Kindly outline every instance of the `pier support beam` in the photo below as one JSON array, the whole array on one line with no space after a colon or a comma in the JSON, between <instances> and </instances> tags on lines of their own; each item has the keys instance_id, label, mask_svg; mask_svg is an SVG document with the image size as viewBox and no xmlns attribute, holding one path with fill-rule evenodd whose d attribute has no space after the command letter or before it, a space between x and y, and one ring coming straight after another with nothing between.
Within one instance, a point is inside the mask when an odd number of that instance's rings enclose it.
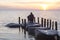
<instances>
[{"instance_id":1,"label":"pier support beam","mask_svg":"<svg viewBox=\"0 0 60 40\"><path fill-rule=\"evenodd\" d=\"M55 30L59 30L57 28L57 21L55 21Z\"/></svg>"},{"instance_id":2,"label":"pier support beam","mask_svg":"<svg viewBox=\"0 0 60 40\"><path fill-rule=\"evenodd\" d=\"M20 25L20 16L18 22Z\"/></svg>"},{"instance_id":3,"label":"pier support beam","mask_svg":"<svg viewBox=\"0 0 60 40\"><path fill-rule=\"evenodd\" d=\"M44 19L44 27L46 27L46 19Z\"/></svg>"},{"instance_id":4,"label":"pier support beam","mask_svg":"<svg viewBox=\"0 0 60 40\"><path fill-rule=\"evenodd\" d=\"M26 29L26 19L24 19L24 25Z\"/></svg>"},{"instance_id":5,"label":"pier support beam","mask_svg":"<svg viewBox=\"0 0 60 40\"><path fill-rule=\"evenodd\" d=\"M37 19L37 20L39 24L39 16Z\"/></svg>"},{"instance_id":6,"label":"pier support beam","mask_svg":"<svg viewBox=\"0 0 60 40\"><path fill-rule=\"evenodd\" d=\"M23 23L23 18L22 20L22 25Z\"/></svg>"},{"instance_id":7,"label":"pier support beam","mask_svg":"<svg viewBox=\"0 0 60 40\"><path fill-rule=\"evenodd\" d=\"M51 28L51 24L52 26L51 22L52 22L50 18L50 30Z\"/></svg>"},{"instance_id":8,"label":"pier support beam","mask_svg":"<svg viewBox=\"0 0 60 40\"><path fill-rule=\"evenodd\" d=\"M36 18L34 18L34 22L36 22Z\"/></svg>"},{"instance_id":9,"label":"pier support beam","mask_svg":"<svg viewBox=\"0 0 60 40\"><path fill-rule=\"evenodd\" d=\"M43 28L43 18L41 18L41 25Z\"/></svg>"},{"instance_id":10,"label":"pier support beam","mask_svg":"<svg viewBox=\"0 0 60 40\"><path fill-rule=\"evenodd\" d=\"M20 23L20 17L18 17L19 21L18 19L19 25ZM20 26L19 27L19 33L20 31Z\"/></svg>"},{"instance_id":11,"label":"pier support beam","mask_svg":"<svg viewBox=\"0 0 60 40\"><path fill-rule=\"evenodd\" d=\"M49 19L47 19L47 28L49 28Z\"/></svg>"},{"instance_id":12,"label":"pier support beam","mask_svg":"<svg viewBox=\"0 0 60 40\"><path fill-rule=\"evenodd\" d=\"M54 30L54 21L52 21L52 30Z\"/></svg>"}]
</instances>

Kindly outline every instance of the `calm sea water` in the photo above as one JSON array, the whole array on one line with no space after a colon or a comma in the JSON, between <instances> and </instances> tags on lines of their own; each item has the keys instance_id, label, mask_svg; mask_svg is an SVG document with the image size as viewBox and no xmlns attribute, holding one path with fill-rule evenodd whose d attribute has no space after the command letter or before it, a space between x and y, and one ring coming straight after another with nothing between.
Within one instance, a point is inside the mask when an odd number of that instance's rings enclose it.
<instances>
[{"instance_id":1,"label":"calm sea water","mask_svg":"<svg viewBox=\"0 0 60 40\"><path fill-rule=\"evenodd\" d=\"M28 34L28 33L27 31L25 35L23 30L22 32L22 28L20 32L19 33L18 28L11 28L13 29L5 27L4 25L8 24L9 23L13 23L11 22L15 23L18 23L18 17L20 17L22 18L20 19L25 18L31 13L29 12L34 12L32 13L36 16L34 17L40 17L41 19L41 17L54 20L57 21L58 21L58 31L60 28L60 11L43 11L31 10L0 10L0 40L34 40L36 39L32 36ZM60 34L60 33L59 32L59 34Z\"/></svg>"}]
</instances>

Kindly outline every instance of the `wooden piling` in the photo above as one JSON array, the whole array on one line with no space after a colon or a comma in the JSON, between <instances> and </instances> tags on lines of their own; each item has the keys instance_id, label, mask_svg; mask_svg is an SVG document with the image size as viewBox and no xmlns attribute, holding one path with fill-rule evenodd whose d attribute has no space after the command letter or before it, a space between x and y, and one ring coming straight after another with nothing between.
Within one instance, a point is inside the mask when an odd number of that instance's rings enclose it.
<instances>
[{"instance_id":1,"label":"wooden piling","mask_svg":"<svg viewBox=\"0 0 60 40\"><path fill-rule=\"evenodd\" d=\"M39 24L39 16L37 19L37 20Z\"/></svg>"},{"instance_id":2,"label":"wooden piling","mask_svg":"<svg viewBox=\"0 0 60 40\"><path fill-rule=\"evenodd\" d=\"M52 26L51 22L52 22L50 18L50 30L51 28L51 24Z\"/></svg>"},{"instance_id":3,"label":"wooden piling","mask_svg":"<svg viewBox=\"0 0 60 40\"><path fill-rule=\"evenodd\" d=\"M52 21L52 30L54 30L54 21Z\"/></svg>"},{"instance_id":4,"label":"wooden piling","mask_svg":"<svg viewBox=\"0 0 60 40\"><path fill-rule=\"evenodd\" d=\"M24 23L25 29L24 27L25 30L24 31L25 37L26 35L26 19L24 19Z\"/></svg>"},{"instance_id":5,"label":"wooden piling","mask_svg":"<svg viewBox=\"0 0 60 40\"><path fill-rule=\"evenodd\" d=\"M24 19L24 25L26 28L26 19Z\"/></svg>"},{"instance_id":6,"label":"wooden piling","mask_svg":"<svg viewBox=\"0 0 60 40\"><path fill-rule=\"evenodd\" d=\"M47 19L47 28L49 28L49 19Z\"/></svg>"},{"instance_id":7,"label":"wooden piling","mask_svg":"<svg viewBox=\"0 0 60 40\"><path fill-rule=\"evenodd\" d=\"M20 16L19 19L18 23L20 24Z\"/></svg>"},{"instance_id":8,"label":"wooden piling","mask_svg":"<svg viewBox=\"0 0 60 40\"><path fill-rule=\"evenodd\" d=\"M34 18L34 22L36 22L36 18Z\"/></svg>"},{"instance_id":9,"label":"wooden piling","mask_svg":"<svg viewBox=\"0 0 60 40\"><path fill-rule=\"evenodd\" d=\"M55 30L58 30L57 26L58 28L57 24L58 25L57 21L56 20L55 23ZM60 36L58 34L57 36L57 40L60 40Z\"/></svg>"},{"instance_id":10,"label":"wooden piling","mask_svg":"<svg viewBox=\"0 0 60 40\"><path fill-rule=\"evenodd\" d=\"M22 25L23 23L23 18L22 20Z\"/></svg>"},{"instance_id":11,"label":"wooden piling","mask_svg":"<svg viewBox=\"0 0 60 40\"><path fill-rule=\"evenodd\" d=\"M20 17L19 18L19 21L18 21L20 25ZM20 31L20 26L19 27L19 33Z\"/></svg>"},{"instance_id":12,"label":"wooden piling","mask_svg":"<svg viewBox=\"0 0 60 40\"><path fill-rule=\"evenodd\" d=\"M55 21L55 30L59 30L57 28L57 21Z\"/></svg>"},{"instance_id":13,"label":"wooden piling","mask_svg":"<svg viewBox=\"0 0 60 40\"><path fill-rule=\"evenodd\" d=\"M43 18L41 18L41 25L43 28Z\"/></svg>"},{"instance_id":14,"label":"wooden piling","mask_svg":"<svg viewBox=\"0 0 60 40\"><path fill-rule=\"evenodd\" d=\"M46 27L46 19L44 19L44 27Z\"/></svg>"}]
</instances>

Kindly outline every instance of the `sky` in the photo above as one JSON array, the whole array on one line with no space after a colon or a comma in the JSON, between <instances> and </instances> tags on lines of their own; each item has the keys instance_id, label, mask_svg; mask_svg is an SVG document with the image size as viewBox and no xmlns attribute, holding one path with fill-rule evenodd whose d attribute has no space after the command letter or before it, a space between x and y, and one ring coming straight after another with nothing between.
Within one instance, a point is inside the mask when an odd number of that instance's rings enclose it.
<instances>
[{"instance_id":1,"label":"sky","mask_svg":"<svg viewBox=\"0 0 60 40\"><path fill-rule=\"evenodd\" d=\"M8 8L13 9L33 9L46 10L51 10L60 9L60 0L0 0L0 9L10 9Z\"/></svg>"}]
</instances>

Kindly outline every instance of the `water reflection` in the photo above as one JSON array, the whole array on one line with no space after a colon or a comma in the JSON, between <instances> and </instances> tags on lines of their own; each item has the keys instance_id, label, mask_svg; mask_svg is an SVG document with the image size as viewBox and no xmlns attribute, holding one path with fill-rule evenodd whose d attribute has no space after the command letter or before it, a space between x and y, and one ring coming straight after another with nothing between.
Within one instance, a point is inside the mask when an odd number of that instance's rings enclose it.
<instances>
[{"instance_id":1,"label":"water reflection","mask_svg":"<svg viewBox=\"0 0 60 40\"><path fill-rule=\"evenodd\" d=\"M33 36L28 34L29 33L25 30L21 28L20 34L22 30L22 34L21 34L23 37L22 36L23 40L35 40Z\"/></svg>"},{"instance_id":2,"label":"water reflection","mask_svg":"<svg viewBox=\"0 0 60 40\"><path fill-rule=\"evenodd\" d=\"M35 40L33 38L35 37L31 37L28 33L28 32L21 28L20 29L20 33L18 28L9 28L2 26L4 27L0 26L1 27L0 30L0 40Z\"/></svg>"},{"instance_id":3,"label":"water reflection","mask_svg":"<svg viewBox=\"0 0 60 40\"><path fill-rule=\"evenodd\" d=\"M2 27L1 25L0 32L0 40L46 40L44 38L40 39L39 38L35 38L35 36L29 34L28 31L24 30L25 29L20 28L20 33L18 28L12 28ZM48 38L48 40L49 40L49 39ZM51 40L51 39L50 38L50 40Z\"/></svg>"}]
</instances>

